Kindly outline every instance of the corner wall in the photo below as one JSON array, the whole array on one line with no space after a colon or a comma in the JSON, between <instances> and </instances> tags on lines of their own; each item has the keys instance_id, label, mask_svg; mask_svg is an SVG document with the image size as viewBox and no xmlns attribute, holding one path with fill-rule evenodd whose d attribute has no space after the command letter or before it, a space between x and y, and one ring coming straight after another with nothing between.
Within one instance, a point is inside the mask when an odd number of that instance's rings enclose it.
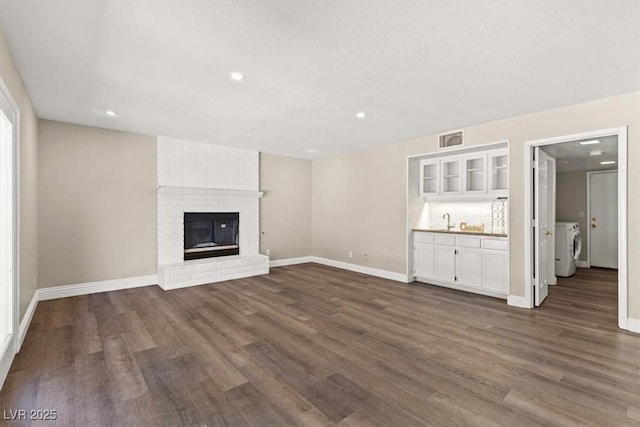
<instances>
[{"instance_id":1,"label":"corner wall","mask_svg":"<svg viewBox=\"0 0 640 427\"><path fill-rule=\"evenodd\" d=\"M310 256L311 252L311 196L312 192L311 183L311 161L297 158L260 153L260 189L264 194L260 201L260 253L265 254L269 248L271 261Z\"/></svg>"},{"instance_id":2,"label":"corner wall","mask_svg":"<svg viewBox=\"0 0 640 427\"><path fill-rule=\"evenodd\" d=\"M18 105L20 118L19 140L20 150L19 180L20 190L20 286L20 312L19 317L21 321L30 302L35 292L34 282L38 281L38 137L37 117L29 96L18 71L15 66L11 53L2 34L0 32L0 77Z\"/></svg>"},{"instance_id":3,"label":"corner wall","mask_svg":"<svg viewBox=\"0 0 640 427\"><path fill-rule=\"evenodd\" d=\"M438 135L431 135L358 152L313 161L312 176L312 227L313 255L320 257L406 274L408 246L406 224L407 156L438 152ZM628 148L629 164L634 166L640 159L640 91L557 109L465 127L465 147L510 140L510 295L524 296L524 173L524 145L527 141L624 126L628 126ZM640 217L640 192L636 190L640 178L640 167L629 170L628 210L629 256L628 284L629 288L629 317L640 320L640 264L632 262L640 257L640 242L632 236L640 236L640 223L632 219ZM348 251L354 251L353 259L347 258Z\"/></svg>"},{"instance_id":4,"label":"corner wall","mask_svg":"<svg viewBox=\"0 0 640 427\"><path fill-rule=\"evenodd\" d=\"M39 148L40 152L39 171L39 225L40 241L39 256L40 288L150 275L156 275L156 137L45 120L39 120Z\"/></svg>"}]
</instances>

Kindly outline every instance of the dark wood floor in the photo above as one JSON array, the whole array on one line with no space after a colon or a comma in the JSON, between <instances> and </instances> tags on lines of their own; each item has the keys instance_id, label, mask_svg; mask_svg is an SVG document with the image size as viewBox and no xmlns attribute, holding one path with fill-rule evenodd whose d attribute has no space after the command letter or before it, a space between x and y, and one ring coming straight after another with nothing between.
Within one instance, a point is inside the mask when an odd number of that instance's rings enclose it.
<instances>
[{"instance_id":1,"label":"dark wood floor","mask_svg":"<svg viewBox=\"0 0 640 427\"><path fill-rule=\"evenodd\" d=\"M585 269L554 287L542 308L531 310L508 307L504 301L427 285L408 285L313 264L276 268L267 276L165 292L156 286L40 302L23 347L15 361L0 396L0 409L57 409L58 424L84 426L107 425L342 425L408 426L413 425L592 425L603 426L640 425L640 336L617 330L615 271Z\"/></svg>"}]
</instances>

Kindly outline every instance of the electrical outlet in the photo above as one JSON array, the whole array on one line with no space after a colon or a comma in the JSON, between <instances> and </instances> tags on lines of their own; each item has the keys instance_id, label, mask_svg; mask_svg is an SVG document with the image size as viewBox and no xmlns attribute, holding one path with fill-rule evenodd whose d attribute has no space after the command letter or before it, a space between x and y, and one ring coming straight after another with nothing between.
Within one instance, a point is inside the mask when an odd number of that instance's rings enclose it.
<instances>
[{"instance_id":1,"label":"electrical outlet","mask_svg":"<svg viewBox=\"0 0 640 427\"><path fill-rule=\"evenodd\" d=\"M352 251L348 251L348 258L351 259L353 258L353 253Z\"/></svg>"},{"instance_id":2,"label":"electrical outlet","mask_svg":"<svg viewBox=\"0 0 640 427\"><path fill-rule=\"evenodd\" d=\"M585 216L585 212L583 211L579 211L578 214L579 218L584 218Z\"/></svg>"},{"instance_id":3,"label":"electrical outlet","mask_svg":"<svg viewBox=\"0 0 640 427\"><path fill-rule=\"evenodd\" d=\"M270 249L266 249L266 255L269 256L270 256L271 252Z\"/></svg>"},{"instance_id":4,"label":"electrical outlet","mask_svg":"<svg viewBox=\"0 0 640 427\"><path fill-rule=\"evenodd\" d=\"M35 274L33 277L33 288L36 289L37 287L37 277Z\"/></svg>"},{"instance_id":5,"label":"electrical outlet","mask_svg":"<svg viewBox=\"0 0 640 427\"><path fill-rule=\"evenodd\" d=\"M368 255L366 254L364 254L364 259L365 263L368 263Z\"/></svg>"}]
</instances>

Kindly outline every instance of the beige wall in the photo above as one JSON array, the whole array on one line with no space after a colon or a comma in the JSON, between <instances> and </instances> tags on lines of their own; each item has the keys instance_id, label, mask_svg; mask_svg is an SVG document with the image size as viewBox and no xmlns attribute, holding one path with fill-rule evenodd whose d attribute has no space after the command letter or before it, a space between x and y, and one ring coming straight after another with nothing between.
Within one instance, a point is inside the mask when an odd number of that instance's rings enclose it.
<instances>
[{"instance_id":1,"label":"beige wall","mask_svg":"<svg viewBox=\"0 0 640 427\"><path fill-rule=\"evenodd\" d=\"M156 274L156 137L147 136L44 120L39 120L39 224L40 242L39 259L40 287L56 286Z\"/></svg>"},{"instance_id":2,"label":"beige wall","mask_svg":"<svg viewBox=\"0 0 640 427\"><path fill-rule=\"evenodd\" d=\"M586 172L567 172L565 173L557 173L556 178L556 221L561 222L577 222L582 230L583 248L579 258L581 260L586 261L587 257L587 249L589 246L588 237L586 231L587 223L586 219L587 205L587 188L586 181L587 177ZM579 216L580 211L584 212L584 217Z\"/></svg>"},{"instance_id":3,"label":"beige wall","mask_svg":"<svg viewBox=\"0 0 640 427\"><path fill-rule=\"evenodd\" d=\"M21 320L35 291L34 278L37 282L38 268L38 148L37 142L38 134L37 117L28 94L13 61L10 51L1 32L0 35L0 77L18 106L20 115L20 130L19 134L20 154L20 297L20 316Z\"/></svg>"},{"instance_id":4,"label":"beige wall","mask_svg":"<svg viewBox=\"0 0 640 427\"><path fill-rule=\"evenodd\" d=\"M265 254L267 249L271 250L270 260L284 259L307 256L311 255L311 161L303 159L260 153L260 189L264 194L260 202L260 252Z\"/></svg>"},{"instance_id":5,"label":"beige wall","mask_svg":"<svg viewBox=\"0 0 640 427\"><path fill-rule=\"evenodd\" d=\"M408 247L406 237L407 156L437 152L437 135L431 135L350 154L313 161L312 176L312 227L313 255L402 273L406 273ZM568 107L471 126L465 128L465 146L510 140L510 231L510 294L524 297L524 145L526 141L622 126L629 126L629 165L640 162L640 92L627 94ZM640 320L640 263L631 262L640 258L640 240L629 238L629 316ZM640 217L640 192L637 187L640 177L640 168L629 168L629 219ZM629 220L629 236L640 236L640 222ZM349 260L346 253L350 250L354 250L354 258Z\"/></svg>"}]
</instances>

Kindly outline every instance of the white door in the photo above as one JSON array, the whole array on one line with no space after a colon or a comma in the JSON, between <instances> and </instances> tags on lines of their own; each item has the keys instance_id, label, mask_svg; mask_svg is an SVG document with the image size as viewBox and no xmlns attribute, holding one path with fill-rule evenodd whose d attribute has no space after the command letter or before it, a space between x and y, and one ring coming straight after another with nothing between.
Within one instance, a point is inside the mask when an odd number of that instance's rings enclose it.
<instances>
[{"instance_id":1,"label":"white door","mask_svg":"<svg viewBox=\"0 0 640 427\"><path fill-rule=\"evenodd\" d=\"M547 233L548 261L547 261L549 285L557 285L557 279L555 269L555 237L554 233L556 220L556 162L555 158L549 157L548 166L548 211L549 213L548 218L549 229L550 233Z\"/></svg>"},{"instance_id":2,"label":"white door","mask_svg":"<svg viewBox=\"0 0 640 427\"><path fill-rule=\"evenodd\" d=\"M17 138L17 109L4 89L0 85L0 388L4 382L16 352L17 312L17 288L14 273L16 269L16 242L15 225L17 220L16 209L16 193L15 170Z\"/></svg>"},{"instance_id":3,"label":"white door","mask_svg":"<svg viewBox=\"0 0 640 427\"><path fill-rule=\"evenodd\" d=\"M458 248L456 258L456 270L455 274L459 283L467 286L481 288L482 272L482 252L480 249L462 248Z\"/></svg>"},{"instance_id":4,"label":"white door","mask_svg":"<svg viewBox=\"0 0 640 427\"><path fill-rule=\"evenodd\" d=\"M439 279L449 281L454 281L455 277L455 259L456 261L455 248L452 246L442 246L436 245L434 253L435 265L434 276Z\"/></svg>"},{"instance_id":5,"label":"white door","mask_svg":"<svg viewBox=\"0 0 640 427\"><path fill-rule=\"evenodd\" d=\"M482 288L488 290L507 293L508 291L508 253L500 251L492 251L482 250Z\"/></svg>"},{"instance_id":6,"label":"white door","mask_svg":"<svg viewBox=\"0 0 640 427\"><path fill-rule=\"evenodd\" d=\"M460 193L462 188L462 163L459 157L443 158L440 163L440 169L441 184L440 195L454 195Z\"/></svg>"},{"instance_id":7,"label":"white door","mask_svg":"<svg viewBox=\"0 0 640 427\"><path fill-rule=\"evenodd\" d=\"M462 161L463 169L463 192L466 194L485 194L487 191L487 170L486 172L487 157L486 153L477 153L464 156Z\"/></svg>"},{"instance_id":8,"label":"white door","mask_svg":"<svg viewBox=\"0 0 640 427\"><path fill-rule=\"evenodd\" d=\"M618 174L616 170L611 172L590 174L590 228L590 263L591 267L618 268Z\"/></svg>"},{"instance_id":9,"label":"white door","mask_svg":"<svg viewBox=\"0 0 640 427\"><path fill-rule=\"evenodd\" d=\"M416 243L414 253L415 275L419 277L428 278L434 277L434 245L432 244Z\"/></svg>"},{"instance_id":10,"label":"white door","mask_svg":"<svg viewBox=\"0 0 640 427\"><path fill-rule=\"evenodd\" d=\"M534 301L536 306L540 305L548 294L549 276L549 241L548 237L552 234L553 225L549 225L549 198L548 194L549 188L549 163L551 158L538 147L534 147L534 152L534 220L535 224L534 231L535 252L534 265Z\"/></svg>"}]
</instances>

